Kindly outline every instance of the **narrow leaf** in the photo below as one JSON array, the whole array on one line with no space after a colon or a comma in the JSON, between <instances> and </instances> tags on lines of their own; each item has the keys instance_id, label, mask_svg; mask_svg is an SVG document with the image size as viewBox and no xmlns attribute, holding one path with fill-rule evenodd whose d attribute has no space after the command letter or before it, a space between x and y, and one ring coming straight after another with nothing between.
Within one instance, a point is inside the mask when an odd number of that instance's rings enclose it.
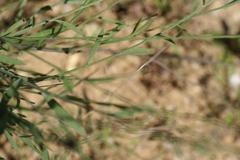
<instances>
[{"instance_id":1,"label":"narrow leaf","mask_svg":"<svg viewBox=\"0 0 240 160\"><path fill-rule=\"evenodd\" d=\"M149 48L145 48L133 47L135 48L130 48L123 51L118 54L122 56L125 55L139 55L137 56L142 55L148 55L152 53L153 53L154 50Z\"/></svg>"},{"instance_id":2,"label":"narrow leaf","mask_svg":"<svg viewBox=\"0 0 240 160\"><path fill-rule=\"evenodd\" d=\"M95 55L101 43L101 38L103 37L99 37L96 41L92 48L91 47L90 52L88 58L87 64L89 64L93 62ZM98 35L103 35L101 33Z\"/></svg>"},{"instance_id":3,"label":"narrow leaf","mask_svg":"<svg viewBox=\"0 0 240 160\"><path fill-rule=\"evenodd\" d=\"M74 129L81 134L85 134L85 130L81 125L81 124L74 119L69 113L62 108L62 106L55 100L53 99L49 101L48 104L51 109L53 109L59 120L63 122L70 127Z\"/></svg>"},{"instance_id":4,"label":"narrow leaf","mask_svg":"<svg viewBox=\"0 0 240 160\"><path fill-rule=\"evenodd\" d=\"M6 30L2 35L1 33L2 36L7 35L14 32L15 31L25 23L23 20L20 20L18 21L8 28L8 30Z\"/></svg>"},{"instance_id":5,"label":"narrow leaf","mask_svg":"<svg viewBox=\"0 0 240 160\"><path fill-rule=\"evenodd\" d=\"M25 63L23 62L22 61L15 58L12 58L8 56L2 55L0 55L0 62L12 65L22 65Z\"/></svg>"},{"instance_id":6,"label":"narrow leaf","mask_svg":"<svg viewBox=\"0 0 240 160\"><path fill-rule=\"evenodd\" d=\"M11 144L12 148L13 148L18 151L19 151L19 148L12 136L8 131L5 131L4 133L7 138L9 143Z\"/></svg>"}]
</instances>

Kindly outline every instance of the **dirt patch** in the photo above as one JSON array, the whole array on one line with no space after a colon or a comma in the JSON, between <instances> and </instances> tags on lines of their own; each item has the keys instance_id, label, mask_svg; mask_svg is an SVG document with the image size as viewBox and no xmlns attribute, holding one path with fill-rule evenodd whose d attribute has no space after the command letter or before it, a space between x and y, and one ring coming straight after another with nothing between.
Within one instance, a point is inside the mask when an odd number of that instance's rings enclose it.
<instances>
[{"instance_id":1,"label":"dirt patch","mask_svg":"<svg viewBox=\"0 0 240 160\"><path fill-rule=\"evenodd\" d=\"M176 45L171 44L162 54L140 71L138 69L152 56L133 56L121 57L74 72L73 76L95 78L117 76L116 80L93 84L84 82L75 87L71 94L105 103L116 103L143 104L142 108L149 106L155 111L134 115L128 119L117 119L100 114L91 108L103 110L104 106L88 106L89 110L82 111L78 106L61 102L65 109L76 118L81 114L85 125L88 130L89 137L83 142L83 150L93 159L128 159L132 160L139 159L164 159L168 160L183 159L227 159L231 160L238 159L240 143L239 134L239 96L229 83L229 78L236 71L240 64L239 59L234 55L239 55L239 50L233 47L240 44L235 40L219 41L212 38L204 41L200 38L186 39L177 40ZM162 26L182 17L191 12L192 6L192 1L175 0L169 3L170 10L162 12L157 3L150 1L126 1L103 13L102 18L112 18L122 20L128 24L133 24L141 18L157 15L152 24L154 26ZM239 33L240 17L239 4L228 9L199 16L185 25L184 35L197 35L211 33L229 34L234 35ZM81 66L86 63L89 48L73 50L73 53L63 53L33 50L34 56L30 54L23 54L19 56L26 64L23 69L36 71L45 74L50 72L54 68L61 68L68 70ZM81 137L65 137L48 143L52 154L57 153L62 154L65 150L68 159L80 159L74 147L74 141L82 141ZM98 51L95 58L99 59L113 54L112 52L131 45L135 42L130 41L107 46ZM88 23L84 29L85 34L90 36L98 32L102 26L108 29L113 25L101 24L97 19L96 22ZM158 51L169 42L155 41L144 45ZM82 42L63 41L58 44L51 42L46 46L62 44L61 48L66 48L69 42L82 46ZM60 13L62 8L58 8L44 15L50 17ZM33 95L27 95L35 102L39 102L40 98ZM222 5L224 1L218 1L210 7L216 7ZM120 33L125 35L133 31L129 28ZM159 29L143 36L147 37L159 32ZM45 129L54 138L54 131ZM99 11L102 7L96 6L92 10ZM50 65L36 57L52 62ZM118 110L109 107L104 110L111 111ZM31 152L21 153L23 157ZM62 35L75 35L69 32ZM12 150L7 145L5 150ZM33 4L37 7L41 4ZM37 115L31 118L36 119ZM61 90L60 86L57 91Z\"/></svg>"}]
</instances>

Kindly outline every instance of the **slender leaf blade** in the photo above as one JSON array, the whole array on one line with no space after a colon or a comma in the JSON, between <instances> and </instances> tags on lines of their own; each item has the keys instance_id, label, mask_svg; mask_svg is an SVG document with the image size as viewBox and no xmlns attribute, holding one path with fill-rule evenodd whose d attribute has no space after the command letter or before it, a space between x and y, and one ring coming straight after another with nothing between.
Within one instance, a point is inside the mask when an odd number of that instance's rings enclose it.
<instances>
[{"instance_id":1,"label":"slender leaf blade","mask_svg":"<svg viewBox=\"0 0 240 160\"><path fill-rule=\"evenodd\" d=\"M74 119L68 112L63 109L63 108L56 100L52 99L48 102L49 107L52 109L53 109L59 120L63 121L66 125L74 129L79 133L81 134L85 134L85 130L81 125L81 124Z\"/></svg>"},{"instance_id":2,"label":"slender leaf blade","mask_svg":"<svg viewBox=\"0 0 240 160\"><path fill-rule=\"evenodd\" d=\"M25 63L23 61L19 60L18 59L3 55L0 55L0 62L5 63L11 65L22 65Z\"/></svg>"}]
</instances>

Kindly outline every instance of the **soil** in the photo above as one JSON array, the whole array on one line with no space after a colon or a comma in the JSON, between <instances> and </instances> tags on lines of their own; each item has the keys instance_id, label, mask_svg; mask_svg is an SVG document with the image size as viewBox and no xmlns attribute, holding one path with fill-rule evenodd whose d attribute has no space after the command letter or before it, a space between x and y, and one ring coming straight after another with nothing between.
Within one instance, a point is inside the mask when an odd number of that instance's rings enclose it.
<instances>
[{"instance_id":1,"label":"soil","mask_svg":"<svg viewBox=\"0 0 240 160\"><path fill-rule=\"evenodd\" d=\"M87 153L94 159L110 159L119 160L124 159L135 160L139 159L150 160L156 159L173 160L203 160L207 159L228 160L239 160L240 140L239 134L240 128L239 113L239 86L232 86L230 79L232 75L239 73L240 62L239 57L240 53L239 44L236 40L218 41L213 39L207 40L193 39L178 40L176 45L172 45L153 61L140 71L136 70L149 60L151 56L130 56L117 58L107 63L101 63L81 72L75 72L77 76L85 76L90 74L94 77L101 77L115 75L127 75L115 81L106 83L100 83L94 86L86 83L80 85L75 88L73 94L80 96L86 96L91 99L103 102L119 102L126 101L130 104L144 104L153 107L157 112L153 114L141 114L129 120L109 118L103 116L91 110L84 115L84 119L92 118L93 132L90 132L89 140L92 144L84 146ZM123 20L127 23L136 22L139 18L159 14L154 25L164 25L182 17L191 11L192 1L175 0L170 2L171 9L167 12L161 12L154 2L150 0L143 1L139 0L133 1L126 0L113 8L103 13L103 17L115 18ZM224 10L202 15L194 19L185 25L187 32L194 35L211 33L232 34L240 34L240 5L237 4ZM69 70L85 63L86 59L86 53L61 54L57 52L34 51L35 54L60 67ZM52 68L31 55L24 54L19 57L26 62L24 68L47 74ZM104 140L99 141L94 139L94 129L101 130L96 128L98 123L109 126L109 130L104 132L109 136ZM85 28L85 32L90 35L98 30L102 26L97 22L91 22ZM168 43L160 41L145 45L158 51ZM78 112L78 107L61 102L68 111L76 117ZM78 155L73 150L67 149L68 159L79 159ZM55 144L50 143L51 150L59 152L67 150ZM98 58L112 54L104 51L98 51ZM119 44L115 44L107 47L113 50L119 50ZM219 6L226 1L222 0L214 3L211 8ZM59 13L62 9L56 9L47 14L54 15ZM121 44L122 48L129 45L133 42L125 42ZM32 101L39 102L39 97L31 96ZM69 140L65 142L71 147L73 142ZM27 151L23 156L32 155ZM4 150L10 150L7 144ZM125 30L124 35L132 30ZM95 10L100 10L101 7L96 7ZM3 151L3 155L10 154ZM95 145L96 149L90 147ZM63 33L69 35L73 33Z\"/></svg>"}]
</instances>

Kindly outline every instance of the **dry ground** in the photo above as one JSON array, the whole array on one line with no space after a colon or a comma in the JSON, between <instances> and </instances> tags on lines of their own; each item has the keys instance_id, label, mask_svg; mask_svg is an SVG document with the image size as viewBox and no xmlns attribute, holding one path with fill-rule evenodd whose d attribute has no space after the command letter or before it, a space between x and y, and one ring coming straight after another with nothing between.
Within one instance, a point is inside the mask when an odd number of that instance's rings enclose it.
<instances>
[{"instance_id":1,"label":"dry ground","mask_svg":"<svg viewBox=\"0 0 240 160\"><path fill-rule=\"evenodd\" d=\"M240 143L239 130L240 132L239 86L230 83L231 75L239 75L240 62L238 57L240 50L230 44L235 42L232 42L194 39L178 40L177 45L172 45L158 57L139 72L136 70L150 58L146 56L139 57L131 56L118 58L107 63L101 63L82 72L76 73L76 75L87 75L93 73L93 77L116 75L126 75L113 82L103 83L94 85L82 84L74 89L74 94L82 96L86 93L89 98L108 102L116 102L127 101L128 103L145 104L154 108L157 112L149 114L141 114L130 119L120 120L105 117L92 111L84 115L85 123L93 123L89 138L90 142L85 145L86 151L93 159L100 159L119 160L123 159L134 160L140 159L147 160L202 160L206 159L227 160L235 160L240 159ZM186 24L186 29L189 33L196 34L214 33L239 34L240 30L240 5L238 4L228 9L200 16ZM150 15L159 12L159 8L150 0L145 1L143 6L140 1L127 1L103 13L103 17L118 18L130 23L137 20L141 17ZM86 53L60 54L56 52L36 51L36 54L53 63L68 70L84 63L86 59ZM155 23L164 25L189 13L191 6L191 1L175 0L170 2L171 10L159 15ZM21 59L28 63L23 67L44 73L48 72L50 67L29 55L22 55ZM59 153L68 155L67 159L79 159L74 151L50 144L50 148ZM96 22L87 25L85 30L89 35L99 29L101 24ZM161 42L154 42L146 46L159 50L167 44ZM76 116L77 106L69 106L63 102L70 113ZM94 129L105 136L101 139L95 139ZM111 54L100 50L97 56L101 57ZM119 43L108 47L114 50L119 48ZM224 1L216 1L212 7L221 5ZM98 128L97 123L108 126L104 129ZM53 15L61 11L57 9L48 13ZM33 101L39 101L38 97L32 96ZM130 45L130 41L120 45ZM23 158L30 153L22 153ZM5 145L5 146L8 150L10 145Z\"/></svg>"}]
</instances>

